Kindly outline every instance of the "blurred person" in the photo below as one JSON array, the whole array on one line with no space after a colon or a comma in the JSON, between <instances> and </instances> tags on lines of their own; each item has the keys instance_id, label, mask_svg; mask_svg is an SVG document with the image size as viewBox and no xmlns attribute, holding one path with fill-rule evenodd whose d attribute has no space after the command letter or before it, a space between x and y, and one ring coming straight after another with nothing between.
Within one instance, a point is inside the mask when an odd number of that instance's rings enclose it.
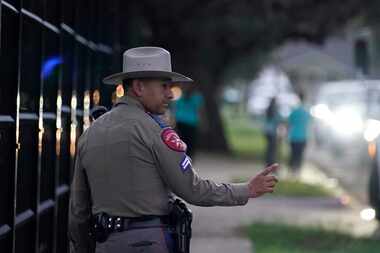
<instances>
[{"instance_id":1,"label":"blurred person","mask_svg":"<svg viewBox=\"0 0 380 253\"><path fill-rule=\"evenodd\" d=\"M90 121L92 122L94 121L102 115L108 111L106 107L97 105L98 106L95 106L91 109L90 114Z\"/></svg>"},{"instance_id":2,"label":"blurred person","mask_svg":"<svg viewBox=\"0 0 380 253\"><path fill-rule=\"evenodd\" d=\"M197 91L196 91L194 86L188 86L183 88L183 95L175 102L174 106L176 123L176 127L179 135L187 145L187 152L194 160L194 155L196 150L198 131L200 123L200 113L203 106L203 98L201 94Z\"/></svg>"},{"instance_id":3,"label":"blurred person","mask_svg":"<svg viewBox=\"0 0 380 253\"><path fill-rule=\"evenodd\" d=\"M118 98L117 97L117 92L115 91L113 91L111 95L111 103L113 108L117 102Z\"/></svg>"},{"instance_id":4,"label":"blurred person","mask_svg":"<svg viewBox=\"0 0 380 253\"><path fill-rule=\"evenodd\" d=\"M98 89L97 89L93 91L92 95L92 99L94 106L98 106L100 103L101 98L100 93Z\"/></svg>"},{"instance_id":5,"label":"blurred person","mask_svg":"<svg viewBox=\"0 0 380 253\"><path fill-rule=\"evenodd\" d=\"M273 192L278 179L271 174L278 169L278 164L273 164L245 183L218 183L201 178L192 167L191 159L186 152L186 145L172 128L166 125L157 115L163 115L168 108L170 100L173 99L172 88L173 82L188 82L193 80L171 70L170 53L163 48L151 47L140 47L127 50L123 55L123 72L106 77L103 81L108 84L116 84L121 82L128 88L126 94L118 100L111 110L96 120L83 132L78 141L73 179L70 192L69 223L70 251L76 253L89 252L95 243L95 253L150 252L160 253L179 252L189 253L192 215L183 201L176 196L194 205L205 206L234 206L245 205L250 198L255 198Z\"/></svg>"},{"instance_id":6,"label":"blurred person","mask_svg":"<svg viewBox=\"0 0 380 253\"><path fill-rule=\"evenodd\" d=\"M275 97L273 97L270 101L269 105L266 110L265 114L264 131L266 139L266 150L265 161L267 166L271 164L275 163L276 159L277 151L277 133L278 127L281 121L279 115Z\"/></svg>"},{"instance_id":7,"label":"blurred person","mask_svg":"<svg viewBox=\"0 0 380 253\"><path fill-rule=\"evenodd\" d=\"M310 123L311 117L309 111L304 104L304 93L299 93L300 104L292 110L288 118L288 137L290 144L291 151L289 163L290 168L293 173L299 173L302 164L304 153L308 138L308 128Z\"/></svg>"}]
</instances>

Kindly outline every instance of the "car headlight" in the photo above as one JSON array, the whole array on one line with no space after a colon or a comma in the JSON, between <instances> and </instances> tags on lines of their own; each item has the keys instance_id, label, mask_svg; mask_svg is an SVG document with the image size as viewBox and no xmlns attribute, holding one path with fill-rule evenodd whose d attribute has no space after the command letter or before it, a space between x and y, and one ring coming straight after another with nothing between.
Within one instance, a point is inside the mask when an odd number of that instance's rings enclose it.
<instances>
[{"instance_id":1,"label":"car headlight","mask_svg":"<svg viewBox=\"0 0 380 253\"><path fill-rule=\"evenodd\" d=\"M318 104L314 106L313 106L310 111L312 116L321 120L326 121L324 122L329 122L333 116L332 113L329 108L326 104Z\"/></svg>"},{"instance_id":2,"label":"car headlight","mask_svg":"<svg viewBox=\"0 0 380 253\"><path fill-rule=\"evenodd\" d=\"M344 107L339 109L334 112L334 116L330 121L330 123L334 130L339 134L346 136L350 136L350 135L362 132L364 127L364 123L362 118L359 112L353 108L348 107Z\"/></svg>"},{"instance_id":3,"label":"car headlight","mask_svg":"<svg viewBox=\"0 0 380 253\"><path fill-rule=\"evenodd\" d=\"M364 139L369 142L371 142L375 140L380 134L380 121L372 119L368 119L366 125L364 132Z\"/></svg>"}]
</instances>

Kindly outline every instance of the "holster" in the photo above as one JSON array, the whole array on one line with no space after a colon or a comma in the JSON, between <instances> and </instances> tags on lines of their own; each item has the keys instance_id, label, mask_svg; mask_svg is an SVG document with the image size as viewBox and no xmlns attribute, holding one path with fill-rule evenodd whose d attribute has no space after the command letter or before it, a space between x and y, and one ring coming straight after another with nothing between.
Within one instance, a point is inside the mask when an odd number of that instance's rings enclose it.
<instances>
[{"instance_id":1,"label":"holster","mask_svg":"<svg viewBox=\"0 0 380 253\"><path fill-rule=\"evenodd\" d=\"M115 224L121 230L123 229L121 223L113 217L107 214L107 213L102 212L97 214L93 215L91 224L90 235L93 239L95 241L101 243L106 241L111 233L115 231Z\"/></svg>"},{"instance_id":2,"label":"holster","mask_svg":"<svg viewBox=\"0 0 380 253\"><path fill-rule=\"evenodd\" d=\"M176 252L183 253L190 253L190 242L192 234L191 226L192 220L192 213L190 209L186 205L181 199L176 199L171 201L170 200L171 210L169 217L170 222L170 226L173 230L173 235L175 243L176 248Z\"/></svg>"}]
</instances>

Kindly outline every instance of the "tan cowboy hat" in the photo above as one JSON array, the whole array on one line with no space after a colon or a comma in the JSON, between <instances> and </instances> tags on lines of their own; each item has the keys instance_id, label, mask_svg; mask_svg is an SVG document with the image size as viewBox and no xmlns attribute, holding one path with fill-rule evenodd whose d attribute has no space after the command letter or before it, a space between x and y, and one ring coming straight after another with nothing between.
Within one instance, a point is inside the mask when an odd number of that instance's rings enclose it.
<instances>
[{"instance_id":1,"label":"tan cowboy hat","mask_svg":"<svg viewBox=\"0 0 380 253\"><path fill-rule=\"evenodd\" d=\"M171 62L171 58L170 53L166 50L162 48L158 47L137 47L125 51L123 55L123 72L118 73L108 76L103 79L103 82L107 84L120 84L124 79L143 78L167 78L174 82L190 82L194 81L190 78L175 72L172 72Z\"/></svg>"}]
</instances>

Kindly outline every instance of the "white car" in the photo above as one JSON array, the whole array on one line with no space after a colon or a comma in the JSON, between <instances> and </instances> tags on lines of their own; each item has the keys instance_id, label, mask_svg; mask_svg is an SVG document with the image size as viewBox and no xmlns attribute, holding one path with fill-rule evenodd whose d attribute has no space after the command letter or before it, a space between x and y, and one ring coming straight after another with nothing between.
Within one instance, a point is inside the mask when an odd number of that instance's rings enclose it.
<instances>
[{"instance_id":1,"label":"white car","mask_svg":"<svg viewBox=\"0 0 380 253\"><path fill-rule=\"evenodd\" d=\"M333 82L324 84L320 89L316 97L314 106L311 109L311 114L315 117L313 129L314 142L319 150L324 150L336 163L329 168L330 172L339 178L352 191L360 196L364 196L360 193L367 193L370 204L375 209L376 217L380 221L380 119L380 80L350 80L346 81ZM349 154L336 153L336 149L342 150ZM351 169L347 164L352 164ZM367 152L371 159L368 159Z\"/></svg>"},{"instance_id":2,"label":"white car","mask_svg":"<svg viewBox=\"0 0 380 253\"><path fill-rule=\"evenodd\" d=\"M311 113L316 119L316 127L317 135L327 135L329 138L338 139L342 142L363 139L369 142L375 139L380 133L379 123L380 115L380 81L361 81L357 80L353 81L343 81L327 83L321 87L315 99L314 105L311 109Z\"/></svg>"}]
</instances>

